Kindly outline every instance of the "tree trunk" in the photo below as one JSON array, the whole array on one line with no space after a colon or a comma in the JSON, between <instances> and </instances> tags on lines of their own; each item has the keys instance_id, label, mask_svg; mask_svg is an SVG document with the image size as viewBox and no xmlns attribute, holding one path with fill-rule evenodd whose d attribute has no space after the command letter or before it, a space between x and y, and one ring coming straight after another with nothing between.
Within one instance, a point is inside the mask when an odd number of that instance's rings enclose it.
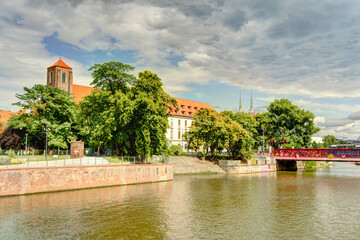
<instances>
[{"instance_id":1,"label":"tree trunk","mask_svg":"<svg viewBox=\"0 0 360 240\"><path fill-rule=\"evenodd\" d=\"M120 156L120 151L119 146L116 142L116 156Z\"/></svg>"}]
</instances>

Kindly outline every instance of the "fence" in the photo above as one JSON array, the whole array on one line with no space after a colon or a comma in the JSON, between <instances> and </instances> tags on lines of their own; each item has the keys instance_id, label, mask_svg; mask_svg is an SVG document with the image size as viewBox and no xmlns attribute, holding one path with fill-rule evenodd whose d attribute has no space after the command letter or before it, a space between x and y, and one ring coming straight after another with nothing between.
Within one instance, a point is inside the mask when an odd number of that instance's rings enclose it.
<instances>
[{"instance_id":1,"label":"fence","mask_svg":"<svg viewBox=\"0 0 360 240\"><path fill-rule=\"evenodd\" d=\"M34 156L45 155L45 150L36 150L38 149L32 150L11 150L7 149L9 150L2 150L0 151L0 155L8 155L9 151L13 151L15 156L25 156L29 157ZM48 155L56 155L61 156L66 155L70 155L70 151L68 150L63 150L55 149L51 150L52 149L48 150Z\"/></svg>"},{"instance_id":2,"label":"fence","mask_svg":"<svg viewBox=\"0 0 360 240\"><path fill-rule=\"evenodd\" d=\"M0 168L17 168L34 167L63 166L85 166L108 165L131 164L151 164L166 163L170 163L170 157L161 156L143 157L125 156L120 157L86 157L80 158L58 157L54 157L46 159L36 159L28 157L26 158L15 158L11 159L7 158L0 158Z\"/></svg>"}]
</instances>

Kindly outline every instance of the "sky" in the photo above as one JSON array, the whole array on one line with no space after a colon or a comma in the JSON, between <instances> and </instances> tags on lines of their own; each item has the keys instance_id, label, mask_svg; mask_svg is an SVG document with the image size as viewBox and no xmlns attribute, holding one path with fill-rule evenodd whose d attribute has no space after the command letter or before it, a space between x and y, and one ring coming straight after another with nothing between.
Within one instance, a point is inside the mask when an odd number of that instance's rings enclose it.
<instances>
[{"instance_id":1,"label":"sky","mask_svg":"<svg viewBox=\"0 0 360 240\"><path fill-rule=\"evenodd\" d=\"M251 91L253 95L255 111L263 112L272 100L286 97L295 104L316 114L315 122L321 129L317 136L332 134L339 138L358 139L360 134L360 2L355 0L328 1L290 0L154 0L106 0L102 1L88 0L57 1L53 0L0 0L0 109L15 111L16 93L23 93L23 87L46 83L46 69L60 58L73 68L74 84L87 85L91 83L91 74L88 70L93 64L111 61L117 61L135 66L135 75L140 71L149 70L159 75L167 92L176 97L209 103L219 111L226 110L238 111L240 90L244 109L249 109Z\"/></svg>"}]
</instances>

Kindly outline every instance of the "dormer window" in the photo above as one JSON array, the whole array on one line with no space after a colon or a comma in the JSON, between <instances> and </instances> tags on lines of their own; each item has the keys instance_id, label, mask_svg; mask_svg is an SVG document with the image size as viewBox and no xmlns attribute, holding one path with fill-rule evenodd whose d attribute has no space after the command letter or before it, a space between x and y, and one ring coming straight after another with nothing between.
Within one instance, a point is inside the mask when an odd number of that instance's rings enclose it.
<instances>
[{"instance_id":1,"label":"dormer window","mask_svg":"<svg viewBox=\"0 0 360 240\"><path fill-rule=\"evenodd\" d=\"M182 109L185 109L185 105L181 105Z\"/></svg>"},{"instance_id":2,"label":"dormer window","mask_svg":"<svg viewBox=\"0 0 360 240\"><path fill-rule=\"evenodd\" d=\"M186 112L184 111L182 111L183 115L186 115Z\"/></svg>"},{"instance_id":3,"label":"dormer window","mask_svg":"<svg viewBox=\"0 0 360 240\"><path fill-rule=\"evenodd\" d=\"M190 106L188 106L189 110L191 110L193 108Z\"/></svg>"},{"instance_id":4,"label":"dormer window","mask_svg":"<svg viewBox=\"0 0 360 240\"><path fill-rule=\"evenodd\" d=\"M192 112L189 112L189 115L192 116Z\"/></svg>"},{"instance_id":5,"label":"dormer window","mask_svg":"<svg viewBox=\"0 0 360 240\"><path fill-rule=\"evenodd\" d=\"M199 109L197 108L199 107L194 107L195 110Z\"/></svg>"},{"instance_id":6,"label":"dormer window","mask_svg":"<svg viewBox=\"0 0 360 240\"><path fill-rule=\"evenodd\" d=\"M177 110L174 112L177 114L180 112Z\"/></svg>"},{"instance_id":7,"label":"dormer window","mask_svg":"<svg viewBox=\"0 0 360 240\"><path fill-rule=\"evenodd\" d=\"M66 81L66 74L64 73L62 73L62 83L65 83Z\"/></svg>"},{"instance_id":8,"label":"dormer window","mask_svg":"<svg viewBox=\"0 0 360 240\"><path fill-rule=\"evenodd\" d=\"M203 108L200 108L200 110L203 110Z\"/></svg>"}]
</instances>

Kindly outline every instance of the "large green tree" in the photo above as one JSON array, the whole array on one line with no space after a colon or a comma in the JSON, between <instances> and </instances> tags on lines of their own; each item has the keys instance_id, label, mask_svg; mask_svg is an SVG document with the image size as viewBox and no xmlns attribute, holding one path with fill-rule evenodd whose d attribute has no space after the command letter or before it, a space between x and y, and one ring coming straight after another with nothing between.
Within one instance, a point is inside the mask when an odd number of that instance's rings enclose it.
<instances>
[{"instance_id":1,"label":"large green tree","mask_svg":"<svg viewBox=\"0 0 360 240\"><path fill-rule=\"evenodd\" d=\"M297 147L306 147L310 146L311 142L311 136L320 130L319 128L315 127L314 120L314 114L309 111L300 108L296 105L292 104L291 100L285 99L277 99L270 103L267 109L269 111L261 116L261 122L268 136L276 139L275 146L279 146L283 142L287 142Z\"/></svg>"},{"instance_id":2,"label":"large green tree","mask_svg":"<svg viewBox=\"0 0 360 240\"><path fill-rule=\"evenodd\" d=\"M249 157L249 149L251 141L250 136L246 130L237 122L233 120L226 114L220 114L213 110L205 108L205 109L199 111L195 116L189 132L186 133L185 137L188 142L190 148L197 150L201 147L205 150L210 149L211 154L214 156L216 152L220 152L226 149L234 157L238 156L243 157Z\"/></svg>"},{"instance_id":3,"label":"large green tree","mask_svg":"<svg viewBox=\"0 0 360 240\"><path fill-rule=\"evenodd\" d=\"M109 91L113 94L115 94L115 91L120 90L123 92L126 92L131 84L135 81L136 77L130 73L134 70L134 67L120 62L116 62L112 61L113 62L109 62L101 64L96 64L89 68L92 73L93 80L91 84L95 87L105 90Z\"/></svg>"},{"instance_id":4,"label":"large green tree","mask_svg":"<svg viewBox=\"0 0 360 240\"><path fill-rule=\"evenodd\" d=\"M52 88L42 85L35 85L31 88L24 87L25 94L15 94L19 101L13 105L18 105L21 109L20 114L16 114L9 119L8 125L12 126L16 129L25 130L29 135L30 142L41 144L34 147L44 148L45 144L46 128L48 135L48 147L54 147L67 148L72 139L77 138L78 127L76 119L77 109L74 101L69 93L59 89L60 88Z\"/></svg>"},{"instance_id":5,"label":"large green tree","mask_svg":"<svg viewBox=\"0 0 360 240\"><path fill-rule=\"evenodd\" d=\"M176 101L167 94L163 89L163 85L161 79L155 74L149 71L139 72L139 79L127 73L129 69L133 70L133 67L119 63L110 62L112 63L97 64L95 68L89 68L95 71L102 69L107 70L109 65L114 66L127 66L125 69L120 67L114 68L109 72L102 72L104 81L93 81L93 85L97 86L99 90L95 91L81 102L81 119L84 126L82 131L92 146L106 146L115 149L117 154L149 156L160 153L166 146L166 139L165 135L168 127L168 114L169 106L176 105ZM93 77L97 75L93 73Z\"/></svg>"}]
</instances>

